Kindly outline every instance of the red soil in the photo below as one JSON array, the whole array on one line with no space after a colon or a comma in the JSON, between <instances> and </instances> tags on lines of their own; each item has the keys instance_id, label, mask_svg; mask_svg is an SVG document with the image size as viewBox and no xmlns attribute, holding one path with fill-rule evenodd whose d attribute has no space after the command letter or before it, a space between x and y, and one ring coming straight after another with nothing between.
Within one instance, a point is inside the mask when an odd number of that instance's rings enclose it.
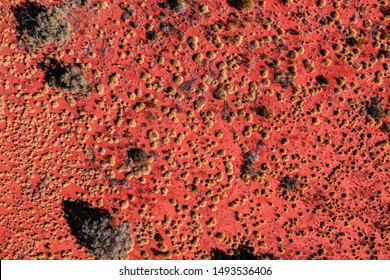
<instances>
[{"instance_id":1,"label":"red soil","mask_svg":"<svg viewBox=\"0 0 390 280\"><path fill-rule=\"evenodd\" d=\"M0 2L0 36L0 160L0 253L2 259L93 259L71 233L62 208L63 200L78 199L109 210L117 223L128 220L131 224L134 245L127 259L208 259L213 248L232 254L240 245L250 247L258 257L289 259L390 259L389 122L389 18L387 1L323 1L324 7L318 7L315 1L255 1L254 8L238 10L227 5L227 1L188 1L185 10L179 13L160 6L163 1L137 1L133 6L135 14L121 21L124 11L117 0L98 2L73 10L67 7L74 34L73 39L63 46L49 46L29 53L18 41L17 22L12 11L21 0ZM47 56L65 63L82 65L93 89L89 97L50 87L44 79L44 72L38 65ZM150 155L150 174L134 174L125 164L129 147L140 147ZM243 155L249 151L257 154L258 160L253 163L254 177L242 175ZM382 101L380 116L373 117L369 109L373 96ZM285 189L280 183L284 177L296 178L296 189ZM273 113L268 119L255 113L261 104ZM226 100L215 98L217 89L225 86ZM149 140L148 133L152 128L158 132L158 139ZM147 39L146 32L156 30L157 38ZM122 180L119 185L109 186L109 179ZM39 1L47 6L60 2ZM158 232L164 241L153 240ZM198 103L204 106L194 110ZM322 84L321 75L327 79Z\"/></svg>"}]
</instances>

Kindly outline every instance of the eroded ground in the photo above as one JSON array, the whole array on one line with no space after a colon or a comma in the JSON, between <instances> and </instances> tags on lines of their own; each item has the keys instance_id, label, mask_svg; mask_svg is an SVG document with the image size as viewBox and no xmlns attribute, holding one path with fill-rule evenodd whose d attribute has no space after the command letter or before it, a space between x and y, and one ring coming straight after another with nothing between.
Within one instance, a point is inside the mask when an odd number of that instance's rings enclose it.
<instances>
[{"instance_id":1,"label":"eroded ground","mask_svg":"<svg viewBox=\"0 0 390 280\"><path fill-rule=\"evenodd\" d=\"M4 259L93 259L101 256L80 236L82 219L89 215L113 219L107 231L118 233L114 228L129 223L131 233L119 254L107 256L131 259L200 259L223 258L328 259L390 259L390 212L389 23L389 1L280 1L163 1L37 1L44 10L59 4L70 25L70 35L42 45L35 43L44 37L40 32L31 42L22 37L20 17L36 19L33 13L19 13L27 9L22 0L0 1L0 192L0 255ZM70 66L80 75L85 75L76 84L68 83L57 74ZM68 31L64 24L60 37Z\"/></svg>"}]
</instances>

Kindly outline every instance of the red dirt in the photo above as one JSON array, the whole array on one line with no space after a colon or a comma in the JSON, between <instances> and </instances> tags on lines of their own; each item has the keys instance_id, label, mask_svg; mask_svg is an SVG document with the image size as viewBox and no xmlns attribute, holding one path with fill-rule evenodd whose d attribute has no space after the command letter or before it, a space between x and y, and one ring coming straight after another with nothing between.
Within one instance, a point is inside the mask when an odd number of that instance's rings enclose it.
<instances>
[{"instance_id":1,"label":"red dirt","mask_svg":"<svg viewBox=\"0 0 390 280\"><path fill-rule=\"evenodd\" d=\"M63 209L63 200L78 199L109 210L117 223L131 222L133 245L127 259L208 259L216 256L211 253L214 248L233 255L240 246L247 246L259 258L296 259L390 259L389 113L389 17L387 1L322 1L325 7L318 7L315 1L254 1L254 8L237 10L223 1L188 1L185 9L179 13L158 5L164 1L137 1L133 5L135 14L121 21L124 11L120 1L93 1L85 7L74 8L66 7L74 38L63 46L49 46L29 52L18 40L18 23L12 11L21 1L0 1L0 36L0 164L0 258L5 259L93 259L71 233ZM50 87L39 64L48 56L66 64L81 64L93 90L88 96ZM127 149L137 146L149 153L150 174L134 174L126 164ZM242 174L243 156L248 152L258 154L250 177ZM297 185L289 190L280 184L284 177L295 178ZM261 104L273 114L267 118L255 113ZM380 115L373 116L370 107L375 105L374 97L379 101ZM158 139L149 140L148 133L152 129L158 132ZM148 39L146 33L156 29L157 36ZM118 179L120 184L110 187L109 179ZM201 12L200 6L208 3L208 12ZM45 5L58 4L54 1L38 1ZM120 207L122 201L128 201L128 207ZM157 232L163 241L153 240Z\"/></svg>"}]
</instances>

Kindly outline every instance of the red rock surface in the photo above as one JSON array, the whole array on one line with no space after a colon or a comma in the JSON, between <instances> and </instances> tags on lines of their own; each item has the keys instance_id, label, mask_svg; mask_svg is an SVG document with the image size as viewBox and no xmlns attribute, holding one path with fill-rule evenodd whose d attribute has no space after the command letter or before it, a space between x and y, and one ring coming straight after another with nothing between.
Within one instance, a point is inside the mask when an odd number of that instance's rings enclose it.
<instances>
[{"instance_id":1,"label":"red rock surface","mask_svg":"<svg viewBox=\"0 0 390 280\"><path fill-rule=\"evenodd\" d=\"M63 201L76 199L110 211L117 224L127 220L131 225L133 245L126 259L207 259L217 257L211 252L217 249L233 256L243 245L259 258L296 259L389 259L390 210L389 149L390 126L389 109L389 1L280 1L253 1L253 8L236 9L224 1L187 1L175 11L163 5L164 1L128 1L132 7L115 0L94 1L83 7L63 5L73 30L72 39L62 46L53 44L29 51L20 41L14 10L23 3L18 0L4 1L0 2L0 148L0 253L2 259L93 259L72 233L64 214ZM50 87L41 63L49 57L65 65L80 65L88 78L92 91L87 95ZM148 170L136 173L127 163L127 150L135 146L149 153ZM60 3L48 0L39 2L47 7ZM282 178L290 178L291 185L286 187Z\"/></svg>"}]
</instances>

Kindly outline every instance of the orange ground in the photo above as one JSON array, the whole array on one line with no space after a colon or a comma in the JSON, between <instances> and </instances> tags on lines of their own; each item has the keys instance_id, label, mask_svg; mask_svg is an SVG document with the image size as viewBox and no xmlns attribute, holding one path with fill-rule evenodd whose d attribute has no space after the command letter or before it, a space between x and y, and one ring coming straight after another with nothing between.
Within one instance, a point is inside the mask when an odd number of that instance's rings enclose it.
<instances>
[{"instance_id":1,"label":"orange ground","mask_svg":"<svg viewBox=\"0 0 390 280\"><path fill-rule=\"evenodd\" d=\"M85 248L77 243L64 216L62 200L78 199L109 210L117 222L130 221L134 245L127 259L210 259L215 248L231 254L241 245L251 248L257 256L282 259L390 259L389 111L389 1L336 1L292 0L255 1L253 10L238 10L229 6L225 0L207 1L187 1L184 11L176 12L158 5L165 1L131 1L134 13L123 21L124 6L117 0L95 1L84 7L73 9L67 7L74 34L73 39L63 46L49 46L29 53L18 41L17 22L12 11L22 0L0 0L0 198L0 258L5 259L90 259ZM70 64L81 64L93 89L89 97L49 87L39 64L46 56ZM143 148L150 156L150 174L134 174L126 164L127 150L132 147ZM250 178L242 175L243 155L249 151L259 158L253 165L257 175ZM375 118L368 113L373 96L379 100L383 114ZM298 179L296 190L284 189L279 182L286 176ZM272 117L266 118L255 113L261 104L272 112ZM149 140L148 133L152 128L158 132L158 139ZM146 32L156 30L156 40L146 39ZM62 1L37 1L45 5L54 5ZM109 185L110 179L122 180L115 186ZM319 83L322 74L329 83ZM162 241L155 241L156 232L161 235Z\"/></svg>"}]
</instances>

